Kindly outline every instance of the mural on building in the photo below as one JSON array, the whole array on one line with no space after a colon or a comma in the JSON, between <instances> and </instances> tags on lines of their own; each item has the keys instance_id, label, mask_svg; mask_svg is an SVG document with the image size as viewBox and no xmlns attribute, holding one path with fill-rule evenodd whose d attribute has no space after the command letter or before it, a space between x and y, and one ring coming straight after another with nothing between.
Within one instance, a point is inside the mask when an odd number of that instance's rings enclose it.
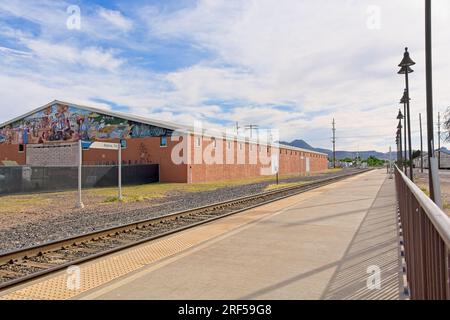
<instances>
[{"instance_id":1,"label":"mural on building","mask_svg":"<svg viewBox=\"0 0 450 320\"><path fill-rule=\"evenodd\" d=\"M41 111L26 117L12 124L0 129L0 143L19 144L34 144L58 141L74 142L80 139L85 140L108 139L121 138L121 139L141 137L146 137L170 135L172 131L167 129L131 121L97 113L67 105L55 104Z\"/></svg>"}]
</instances>

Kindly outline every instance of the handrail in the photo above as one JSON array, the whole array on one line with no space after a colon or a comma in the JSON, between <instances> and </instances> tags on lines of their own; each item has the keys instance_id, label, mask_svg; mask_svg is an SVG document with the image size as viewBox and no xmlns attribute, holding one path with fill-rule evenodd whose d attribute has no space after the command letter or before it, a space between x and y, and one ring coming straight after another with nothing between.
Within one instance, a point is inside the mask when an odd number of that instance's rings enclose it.
<instances>
[{"instance_id":1,"label":"handrail","mask_svg":"<svg viewBox=\"0 0 450 320\"><path fill-rule=\"evenodd\" d=\"M444 212L413 182L396 166L395 166L398 172L401 176L403 180L417 200L424 211L438 232L442 239L449 248L450 246L450 217Z\"/></svg>"},{"instance_id":2,"label":"handrail","mask_svg":"<svg viewBox=\"0 0 450 320\"><path fill-rule=\"evenodd\" d=\"M450 250L450 218L396 166L395 175L395 181L398 204L399 222L399 234L401 238L402 252L404 257L407 285L412 300L450 300L450 270L449 266Z\"/></svg>"}]
</instances>

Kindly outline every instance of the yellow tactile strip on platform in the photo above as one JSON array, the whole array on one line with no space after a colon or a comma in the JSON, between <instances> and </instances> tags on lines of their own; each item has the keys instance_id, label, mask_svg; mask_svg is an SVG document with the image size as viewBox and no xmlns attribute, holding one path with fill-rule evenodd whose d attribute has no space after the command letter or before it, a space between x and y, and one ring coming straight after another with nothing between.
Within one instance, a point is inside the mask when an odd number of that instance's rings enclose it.
<instances>
[{"instance_id":1,"label":"yellow tactile strip on platform","mask_svg":"<svg viewBox=\"0 0 450 320\"><path fill-rule=\"evenodd\" d=\"M87 291L93 289L154 262L174 255L201 243L224 234L247 224L277 213L280 207L299 202L310 198L318 193L326 192L331 186L326 186L307 193L285 199L229 217L176 234L129 249L122 252L86 263L80 265L80 285L78 289L69 288L67 284L68 276L64 271L53 276L49 276L35 281L14 291L9 291L2 296L0 295L0 300L60 300L69 299ZM348 180L335 183L334 188L338 184L347 182Z\"/></svg>"}]
</instances>

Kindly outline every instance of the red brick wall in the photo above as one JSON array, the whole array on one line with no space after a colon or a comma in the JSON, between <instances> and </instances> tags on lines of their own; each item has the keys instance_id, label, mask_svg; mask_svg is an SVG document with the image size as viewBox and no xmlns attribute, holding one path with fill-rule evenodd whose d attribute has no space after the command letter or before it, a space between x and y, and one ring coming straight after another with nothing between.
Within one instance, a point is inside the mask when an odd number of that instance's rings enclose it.
<instances>
[{"instance_id":1,"label":"red brick wall","mask_svg":"<svg viewBox=\"0 0 450 320\"><path fill-rule=\"evenodd\" d=\"M194 164L195 137L190 134L190 164L173 164L171 157L172 149L178 142L168 137L167 141L168 147L160 147L160 138L156 137L127 139L127 148L122 151L122 160L127 163L136 164L155 163L160 165L160 182L202 182L249 178L261 175L261 169L265 168L270 171L270 164L262 164L258 160L256 164L249 164L249 143L242 143L245 156L245 164L237 164L239 146L240 142L232 141L234 151L233 164L226 164L227 141L217 139L217 145L222 142L223 153L222 164ZM282 148L281 150L273 149L275 152L279 152L279 175L296 174L302 175L306 174L306 157L310 157L310 172L313 173L327 170L327 157L324 155ZM105 164L117 164L117 150L88 150L83 152L83 162L88 165ZM26 163L26 153L18 153L19 145L0 144L0 160L13 160L22 165ZM202 138L202 153L212 142L209 138ZM118 142L118 140L108 140L108 142ZM258 146L253 145L253 153ZM263 150L268 147L262 146Z\"/></svg>"},{"instance_id":2,"label":"red brick wall","mask_svg":"<svg viewBox=\"0 0 450 320\"><path fill-rule=\"evenodd\" d=\"M240 179L261 176L261 168L270 168L270 164L264 165L258 162L255 164L249 164L249 143L242 143L245 150L245 164L237 164L237 151L241 142L232 141L234 148L234 164L226 164L227 141L223 140L217 140L217 145L222 142L223 154L222 164L194 164L195 137L191 136L191 163L188 169L189 182L208 182L221 180ZM327 156L310 152L305 152L281 148L272 150L279 153L279 169L280 175L289 175L293 174L306 175L306 157L310 157L310 172L315 173L327 170ZM208 146L214 142L205 136L202 140L202 153ZM251 150L255 150L257 146L253 145ZM262 148L268 148L263 145ZM302 155L304 159L301 159Z\"/></svg>"},{"instance_id":3,"label":"red brick wall","mask_svg":"<svg viewBox=\"0 0 450 320\"><path fill-rule=\"evenodd\" d=\"M122 150L122 162L133 164L143 164L152 163L160 165L160 182L187 182L187 164L174 164L171 159L171 154L173 146L178 143L167 137L167 147L160 147L160 137L149 137L147 138L139 138L127 139L127 148ZM94 164L117 163L117 151L113 150L92 150L83 151L83 162L86 164ZM118 140L114 141L109 142L118 142Z\"/></svg>"},{"instance_id":4,"label":"red brick wall","mask_svg":"<svg viewBox=\"0 0 450 320\"><path fill-rule=\"evenodd\" d=\"M9 144L3 143L5 144L0 144L0 161L6 160L15 161L20 165L25 165L26 163L26 144L24 147L24 152L19 152L19 145L17 144Z\"/></svg>"}]
</instances>

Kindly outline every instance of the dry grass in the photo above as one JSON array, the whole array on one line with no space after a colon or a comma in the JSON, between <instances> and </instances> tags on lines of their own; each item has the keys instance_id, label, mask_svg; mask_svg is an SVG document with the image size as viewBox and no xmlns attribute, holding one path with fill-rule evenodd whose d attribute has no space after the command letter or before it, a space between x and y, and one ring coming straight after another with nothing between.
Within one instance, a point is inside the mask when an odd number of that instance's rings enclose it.
<instances>
[{"instance_id":1,"label":"dry grass","mask_svg":"<svg viewBox=\"0 0 450 320\"><path fill-rule=\"evenodd\" d=\"M307 183L308 182L293 182L291 183L286 183L272 184L268 185L265 189L265 191L275 190L281 188L285 188L290 187L303 185Z\"/></svg>"},{"instance_id":2,"label":"dry grass","mask_svg":"<svg viewBox=\"0 0 450 320\"><path fill-rule=\"evenodd\" d=\"M261 176L263 177L258 177L242 179L238 179L214 182L197 183L193 184L177 183L155 183L143 185L123 187L123 194L124 202L131 202L142 201L151 199L164 197L169 191L192 192L199 192L212 191L220 188L237 186L242 185L270 181L272 181L276 178L273 176ZM92 189L92 193L100 197L104 198L103 202L109 203L118 201L117 188L102 188L100 189ZM284 179L299 176L297 175L284 175L279 178Z\"/></svg>"},{"instance_id":3,"label":"dry grass","mask_svg":"<svg viewBox=\"0 0 450 320\"><path fill-rule=\"evenodd\" d=\"M5 212L17 211L21 211L24 207L28 207L43 206L47 205L51 202L51 198L43 194L39 194L35 195L20 195L0 197L0 201L1 205L0 206L0 213Z\"/></svg>"},{"instance_id":4,"label":"dry grass","mask_svg":"<svg viewBox=\"0 0 450 320\"><path fill-rule=\"evenodd\" d=\"M199 192L215 190L221 188L275 180L275 175L242 179L238 179L223 181L191 184L179 183L155 183L133 186L124 186L122 189L124 203L136 203L164 197L167 193L172 191L189 192ZM33 212L36 210L46 210L60 207L64 204L71 208L75 202L76 191L63 191L65 192L42 193L38 194L10 195L0 197L0 213L9 212ZM117 187L83 189L83 203L91 205L102 205L118 202L118 192ZM299 175L281 175L280 179L292 178Z\"/></svg>"}]
</instances>

